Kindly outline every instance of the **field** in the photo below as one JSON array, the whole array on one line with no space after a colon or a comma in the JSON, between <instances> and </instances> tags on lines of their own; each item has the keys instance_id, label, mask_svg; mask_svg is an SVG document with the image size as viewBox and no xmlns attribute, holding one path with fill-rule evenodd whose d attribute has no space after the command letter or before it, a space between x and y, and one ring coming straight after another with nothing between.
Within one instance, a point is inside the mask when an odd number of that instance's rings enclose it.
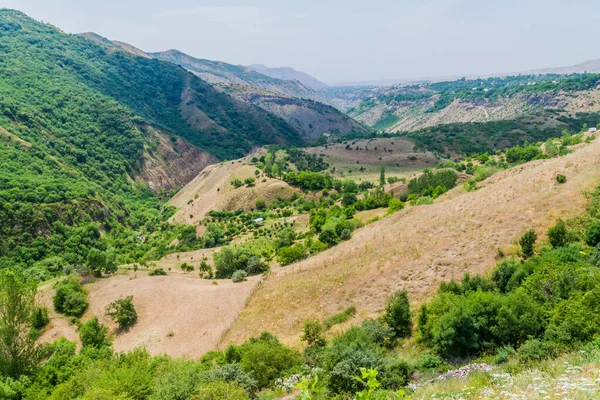
<instances>
[{"instance_id":1,"label":"field","mask_svg":"<svg viewBox=\"0 0 600 400\"><path fill-rule=\"evenodd\" d=\"M337 177L351 177L358 180L365 180L377 182L379 178L381 164L386 165L386 176L408 177L425 168L435 167L441 161L434 154L415 150L415 144L411 141L401 138L375 138L371 139L350 140L343 143L330 144L326 146L307 148L307 152L324 158L330 165L330 171Z\"/></svg>"}]
</instances>

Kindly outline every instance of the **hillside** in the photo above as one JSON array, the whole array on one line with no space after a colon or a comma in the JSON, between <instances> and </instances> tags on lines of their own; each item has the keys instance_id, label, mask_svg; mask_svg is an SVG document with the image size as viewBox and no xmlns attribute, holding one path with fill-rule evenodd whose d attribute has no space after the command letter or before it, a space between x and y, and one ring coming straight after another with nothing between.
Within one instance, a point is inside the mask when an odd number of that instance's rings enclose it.
<instances>
[{"instance_id":1,"label":"hillside","mask_svg":"<svg viewBox=\"0 0 600 400\"><path fill-rule=\"evenodd\" d=\"M329 86L315 78L301 71L298 71L290 67L271 68L261 64L254 64L247 67L264 75L283 80L300 82L306 86L318 91L323 90Z\"/></svg>"},{"instance_id":2,"label":"hillside","mask_svg":"<svg viewBox=\"0 0 600 400\"><path fill-rule=\"evenodd\" d=\"M150 53L153 57L179 65L193 72L203 79L212 84L237 85L245 85L262 89L268 91L302 99L325 100L316 91L298 81L277 79L258 72L248 67L234 65L219 61L214 61L195 58L177 50L169 50L164 52Z\"/></svg>"},{"instance_id":3,"label":"hillside","mask_svg":"<svg viewBox=\"0 0 600 400\"><path fill-rule=\"evenodd\" d=\"M297 80L283 80L266 76L247 67L233 65L222 62L197 59L175 50L170 50L165 52L151 54L156 58L176 64L185 68L239 100L255 105L284 120L298 131L304 138L313 139L325 133L333 134L366 133L366 129L352 119L328 104L323 103L327 100L314 90L305 86Z\"/></svg>"},{"instance_id":4,"label":"hillside","mask_svg":"<svg viewBox=\"0 0 600 400\"><path fill-rule=\"evenodd\" d=\"M558 75L549 73L542 75L525 75L491 78L429 83L373 88L358 87L354 88L335 88L325 92L333 103L345 110L359 121L370 127L388 132L406 132L443 124L511 120L540 113L548 109L567 114L578 112L597 112L600 108L600 97L598 89L598 75L588 74Z\"/></svg>"},{"instance_id":5,"label":"hillside","mask_svg":"<svg viewBox=\"0 0 600 400\"><path fill-rule=\"evenodd\" d=\"M181 227L160 224L173 213L148 188L160 195L184 185L217 158L233 158L243 155L254 147L274 143L285 145L304 143L297 131L282 120L254 106L231 98L185 70L173 64L128 54L76 35L69 35L50 25L37 22L18 11L0 10L1 63L0 76L0 240L0 264L35 266L40 274L55 274L67 265L71 268L81 265L91 248L98 248L121 257L142 258L146 252L155 252L159 242L174 240ZM48 268L47 259L58 264ZM149 235L145 242L134 238Z\"/></svg>"},{"instance_id":6,"label":"hillside","mask_svg":"<svg viewBox=\"0 0 600 400\"><path fill-rule=\"evenodd\" d=\"M595 188L600 180L600 172L597 167L600 159L600 142L595 142L565 157L537 161L512 168L483 182L483 188L471 193L456 188L429 206L413 207L360 229L350 240L322 253L273 273L253 294L244 310L223 339L222 343L239 342L267 328L288 343L298 345L303 322L312 318L324 319L352 305L357 308L357 321L379 314L389 294L398 289L406 289L415 303L427 299L443 281L460 278L466 273L486 273L493 267L499 248L506 255L516 254L515 242L522 233L533 226L540 233L560 218L567 218L580 214L586 202L584 192ZM568 182L559 186L554 178L558 172L568 176Z\"/></svg>"}]
</instances>

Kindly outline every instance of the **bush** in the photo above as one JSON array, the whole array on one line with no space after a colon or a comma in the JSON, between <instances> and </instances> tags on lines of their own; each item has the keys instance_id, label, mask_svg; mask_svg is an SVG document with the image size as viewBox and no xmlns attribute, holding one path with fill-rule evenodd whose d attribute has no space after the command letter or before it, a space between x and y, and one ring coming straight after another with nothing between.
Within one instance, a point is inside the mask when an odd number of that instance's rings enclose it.
<instances>
[{"instance_id":1,"label":"bush","mask_svg":"<svg viewBox=\"0 0 600 400\"><path fill-rule=\"evenodd\" d=\"M534 229L530 229L520 238L519 243L521 247L521 254L524 259L531 257L534 253L534 246L537 239L537 234Z\"/></svg>"},{"instance_id":2,"label":"bush","mask_svg":"<svg viewBox=\"0 0 600 400\"><path fill-rule=\"evenodd\" d=\"M167 272L162 268L156 268L149 272L148 276L166 276L167 274Z\"/></svg>"},{"instance_id":3,"label":"bush","mask_svg":"<svg viewBox=\"0 0 600 400\"><path fill-rule=\"evenodd\" d=\"M100 324L97 317L94 317L86 322L80 326L79 330L79 334L83 347L93 347L97 348L108 347L112 344L107 335L108 331L107 327Z\"/></svg>"},{"instance_id":4,"label":"bush","mask_svg":"<svg viewBox=\"0 0 600 400\"><path fill-rule=\"evenodd\" d=\"M70 279L61 282L57 287L53 302L55 309L59 312L68 316L81 317L86 310L88 306L87 294L84 288L74 279Z\"/></svg>"},{"instance_id":5,"label":"bush","mask_svg":"<svg viewBox=\"0 0 600 400\"><path fill-rule=\"evenodd\" d=\"M560 220L556 225L548 229L548 236L550 244L554 248L563 247L567 242L568 232L564 221Z\"/></svg>"},{"instance_id":6,"label":"bush","mask_svg":"<svg viewBox=\"0 0 600 400\"><path fill-rule=\"evenodd\" d=\"M202 386L198 389L198 393L191 399L194 400L250 400L250 398L246 391L238 384L234 382L215 381Z\"/></svg>"},{"instance_id":7,"label":"bush","mask_svg":"<svg viewBox=\"0 0 600 400\"><path fill-rule=\"evenodd\" d=\"M277 252L277 261L282 265L287 265L306 258L306 251L301 243L299 243L292 246L279 248Z\"/></svg>"},{"instance_id":8,"label":"bush","mask_svg":"<svg viewBox=\"0 0 600 400\"><path fill-rule=\"evenodd\" d=\"M232 282L237 283L241 282L246 281L247 273L243 270L236 270L232 275Z\"/></svg>"},{"instance_id":9,"label":"bush","mask_svg":"<svg viewBox=\"0 0 600 400\"><path fill-rule=\"evenodd\" d=\"M567 180L566 176L561 174L557 174L556 177L557 182L561 184L565 183Z\"/></svg>"},{"instance_id":10,"label":"bush","mask_svg":"<svg viewBox=\"0 0 600 400\"><path fill-rule=\"evenodd\" d=\"M524 343L518 350L517 354L517 358L520 362L527 363L536 362L541 361L556 355L556 346L549 342L541 341L537 339L530 339Z\"/></svg>"},{"instance_id":11,"label":"bush","mask_svg":"<svg viewBox=\"0 0 600 400\"><path fill-rule=\"evenodd\" d=\"M594 247L600 243L600 219L593 219L588 225L586 229L585 237L585 241L589 246Z\"/></svg>"},{"instance_id":12,"label":"bush","mask_svg":"<svg viewBox=\"0 0 600 400\"><path fill-rule=\"evenodd\" d=\"M126 329L132 326L137 320L138 316L132 301L134 296L129 296L123 299L119 299L107 305L106 310L106 315L112 319L113 321L117 323L120 329Z\"/></svg>"},{"instance_id":13,"label":"bush","mask_svg":"<svg viewBox=\"0 0 600 400\"><path fill-rule=\"evenodd\" d=\"M410 306L408 298L408 293L405 291L397 291L388 299L383 320L394 330L396 337L401 338L410 337L412 330L412 326L410 312Z\"/></svg>"},{"instance_id":14,"label":"bush","mask_svg":"<svg viewBox=\"0 0 600 400\"><path fill-rule=\"evenodd\" d=\"M224 247L222 250L214 255L214 260L216 271L215 277L221 279L231 278L234 272L238 270L243 270L249 275L256 275L264 272L268 270L268 265L261 261L260 257L244 247Z\"/></svg>"},{"instance_id":15,"label":"bush","mask_svg":"<svg viewBox=\"0 0 600 400\"><path fill-rule=\"evenodd\" d=\"M264 211L268 208L267 207L265 200L261 199L260 199L256 201L255 206L256 210L260 211Z\"/></svg>"},{"instance_id":16,"label":"bush","mask_svg":"<svg viewBox=\"0 0 600 400\"><path fill-rule=\"evenodd\" d=\"M257 380L259 388L263 388L272 384L276 379L281 377L288 371L295 367L299 367L302 363L302 358L298 352L281 344L277 339L270 334L265 332L258 338L253 338L238 347L241 355L240 366Z\"/></svg>"},{"instance_id":17,"label":"bush","mask_svg":"<svg viewBox=\"0 0 600 400\"><path fill-rule=\"evenodd\" d=\"M326 330L329 330L333 325L340 324L349 320L356 314L356 310L355 306L351 305L342 312L334 315L328 318L324 322L324 326Z\"/></svg>"},{"instance_id":18,"label":"bush","mask_svg":"<svg viewBox=\"0 0 600 400\"><path fill-rule=\"evenodd\" d=\"M324 330L323 325L317 320L304 321L303 335L301 336L301 340L307 342L309 347L321 347L326 345L326 341L323 336Z\"/></svg>"},{"instance_id":19,"label":"bush","mask_svg":"<svg viewBox=\"0 0 600 400\"><path fill-rule=\"evenodd\" d=\"M31 324L34 329L41 330L49 323L48 310L46 307L37 306L34 309L31 316Z\"/></svg>"}]
</instances>

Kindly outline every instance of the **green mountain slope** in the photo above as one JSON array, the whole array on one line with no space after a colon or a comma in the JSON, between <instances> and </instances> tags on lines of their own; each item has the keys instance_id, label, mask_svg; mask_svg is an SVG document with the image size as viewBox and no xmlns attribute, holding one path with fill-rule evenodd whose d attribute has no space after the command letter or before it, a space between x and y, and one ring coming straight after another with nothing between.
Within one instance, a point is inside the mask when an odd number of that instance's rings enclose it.
<instances>
[{"instance_id":1,"label":"green mountain slope","mask_svg":"<svg viewBox=\"0 0 600 400\"><path fill-rule=\"evenodd\" d=\"M201 60L175 50L159 53L151 53L157 58L177 64L189 70L237 99L257 106L276 116L281 118L298 130L303 138L312 139L326 133L332 134L365 133L368 131L351 118L329 105L322 102L324 100L320 94L308 88L298 81L287 81L269 77L256 72L247 67L237 66L217 61Z\"/></svg>"},{"instance_id":2,"label":"green mountain slope","mask_svg":"<svg viewBox=\"0 0 600 400\"><path fill-rule=\"evenodd\" d=\"M18 263L31 266L44 259L60 258L58 265L79 265L92 247L121 254L121 261L150 258L149 253L163 252L166 244L178 237L180 229L163 223L172 211L148 190L147 183L153 179L156 192L182 185L215 158L201 148L221 158L234 158L257 146L271 143L300 144L302 140L296 130L282 120L252 105L238 101L220 92L180 67L154 59L147 59L108 49L82 37L66 34L55 27L37 22L17 11L0 9L0 266ZM175 178L168 177L174 172L180 175Z\"/></svg>"},{"instance_id":3,"label":"green mountain slope","mask_svg":"<svg viewBox=\"0 0 600 400\"><path fill-rule=\"evenodd\" d=\"M324 100L317 92L297 81L283 80L271 77L257 72L250 68L242 66L229 64L224 62L198 59L176 50L169 50L162 52L149 54L161 60L168 61L179 65L197 74L203 79L214 84L229 84L246 85L263 89L268 91L287 95L292 97L316 100Z\"/></svg>"}]
</instances>

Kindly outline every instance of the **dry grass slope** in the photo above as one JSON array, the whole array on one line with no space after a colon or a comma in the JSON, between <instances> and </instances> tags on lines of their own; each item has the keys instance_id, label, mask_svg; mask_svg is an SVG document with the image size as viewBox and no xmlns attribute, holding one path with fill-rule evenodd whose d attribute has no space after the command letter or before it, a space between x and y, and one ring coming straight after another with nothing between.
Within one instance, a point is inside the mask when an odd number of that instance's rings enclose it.
<instances>
[{"instance_id":1,"label":"dry grass slope","mask_svg":"<svg viewBox=\"0 0 600 400\"><path fill-rule=\"evenodd\" d=\"M360 317L367 317L379 313L390 293L398 289L407 289L414 302L422 301L435 291L441 281L459 278L465 273L486 273L493 267L498 248L502 248L507 254L514 253L516 241L524 231L532 227L542 234L559 217L565 218L580 213L585 203L584 191L592 189L600 182L600 143L594 142L574 153L558 159L544 160L517 167L493 177L478 192L466 193L461 189L455 189L441 198L434 205L411 208L357 231L351 240L325 252L274 273L255 291L244 310L232 326L222 343L239 342L264 330L270 330L289 344L298 345L300 331L304 320L312 318L324 318L352 304L356 306ZM557 172L568 176L567 184L558 185L555 178Z\"/></svg>"}]
</instances>

